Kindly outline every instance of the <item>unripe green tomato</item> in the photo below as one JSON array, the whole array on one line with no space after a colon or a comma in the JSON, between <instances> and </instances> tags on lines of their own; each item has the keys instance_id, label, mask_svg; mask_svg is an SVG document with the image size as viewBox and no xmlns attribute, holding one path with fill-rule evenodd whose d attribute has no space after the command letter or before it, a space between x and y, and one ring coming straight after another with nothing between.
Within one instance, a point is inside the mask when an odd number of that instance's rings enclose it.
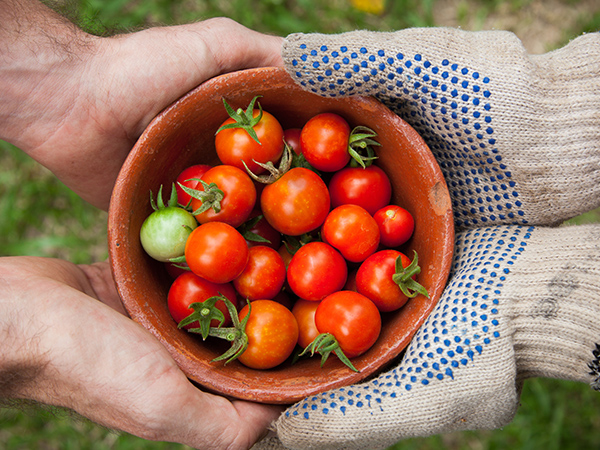
<instances>
[{"instance_id":1,"label":"unripe green tomato","mask_svg":"<svg viewBox=\"0 0 600 450\"><path fill-rule=\"evenodd\" d=\"M142 226L140 232L141 243L145 251L153 258L159 261L166 262L173 258L184 256L185 244L189 235L198 225L197 221L191 213L184 209L177 207L166 207L155 211L147 217Z\"/></svg>"}]
</instances>

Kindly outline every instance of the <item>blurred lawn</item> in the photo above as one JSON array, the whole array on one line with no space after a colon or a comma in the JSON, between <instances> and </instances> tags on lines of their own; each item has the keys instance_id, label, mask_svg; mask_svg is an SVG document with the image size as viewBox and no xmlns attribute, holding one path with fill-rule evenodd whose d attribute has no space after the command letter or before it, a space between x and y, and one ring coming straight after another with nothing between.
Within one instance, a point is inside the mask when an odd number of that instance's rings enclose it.
<instances>
[{"instance_id":1,"label":"blurred lawn","mask_svg":"<svg viewBox=\"0 0 600 450\"><path fill-rule=\"evenodd\" d=\"M369 14L352 7L350 0L230 0L66 0L53 3L55 8L69 15L89 32L100 34L128 31L149 25L182 23L217 16L228 16L251 28L259 31L283 35L293 32L338 32L361 28L385 31L416 26L459 25L466 29L479 29L485 27L486 20L500 13L519 14L540 5L540 0L388 0L381 15ZM106 258L106 213L99 211L82 201L48 172L11 145L0 141L0 255L36 255L65 258L78 263L86 263ZM458 433L405 441L393 448L412 449L583 449L600 448L600 397L585 385L554 380L535 380L525 382L521 407L513 422L502 430ZM0 409L0 449L118 449L183 449L181 445L148 442L126 434L116 434L60 410L29 407L23 410L12 408ZM595 10L567 23L548 50L583 32L600 29L600 9L596 3ZM600 211L593 211L569 222L599 222ZM563 0L561 4L575 8L595 4L588 0ZM439 11L455 8L450 24L438 19Z\"/></svg>"}]
</instances>

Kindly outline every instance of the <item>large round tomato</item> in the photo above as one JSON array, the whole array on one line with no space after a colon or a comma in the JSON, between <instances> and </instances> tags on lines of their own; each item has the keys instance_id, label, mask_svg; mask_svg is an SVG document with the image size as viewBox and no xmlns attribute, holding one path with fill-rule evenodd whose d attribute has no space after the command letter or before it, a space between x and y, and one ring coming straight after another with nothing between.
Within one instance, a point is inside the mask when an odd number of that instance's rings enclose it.
<instances>
[{"instance_id":1,"label":"large round tomato","mask_svg":"<svg viewBox=\"0 0 600 450\"><path fill-rule=\"evenodd\" d=\"M300 167L291 169L274 182L264 187L260 201L261 209L268 222L277 230L284 235L297 236L307 233L321 226L330 209L330 199L327 187L321 178L313 171Z\"/></svg>"},{"instance_id":2,"label":"large round tomato","mask_svg":"<svg viewBox=\"0 0 600 450\"><path fill-rule=\"evenodd\" d=\"M302 152L306 160L316 169L325 172L334 172L339 170L346 166L350 160L349 145L349 140L351 132L351 128L345 119L338 115L333 113L321 113L311 118L302 128L300 138Z\"/></svg>"},{"instance_id":3,"label":"large round tomato","mask_svg":"<svg viewBox=\"0 0 600 450\"><path fill-rule=\"evenodd\" d=\"M290 356L298 341L298 325L294 316L291 311L280 303L270 300L256 300L251 303L250 316L247 321L245 329L248 339L248 345L246 349L238 358L241 363L253 369L270 369L282 363ZM249 311L248 304L238 313L241 320L245 318Z\"/></svg>"},{"instance_id":4,"label":"large round tomato","mask_svg":"<svg viewBox=\"0 0 600 450\"><path fill-rule=\"evenodd\" d=\"M232 281L240 275L246 266L249 256L249 249L243 236L233 227L223 222L208 222L196 228L189 236L185 248L185 260L192 272L214 283L224 283Z\"/></svg>"},{"instance_id":5,"label":"large round tomato","mask_svg":"<svg viewBox=\"0 0 600 450\"><path fill-rule=\"evenodd\" d=\"M357 292L349 291L338 291L324 298L320 303L315 314L315 320L316 326L320 333L328 333L334 336L346 357L351 358L364 354L376 341L381 331L381 319L380 312L371 300Z\"/></svg>"},{"instance_id":6,"label":"large round tomato","mask_svg":"<svg viewBox=\"0 0 600 450\"><path fill-rule=\"evenodd\" d=\"M408 267L411 261L407 256L400 252L392 249L386 249L373 254L362 263L357 272L356 279L356 284L358 292L364 295L373 301L379 310L383 312L392 311L400 308L407 302L408 298L394 281L393 277L396 272L396 261L399 257L403 268Z\"/></svg>"},{"instance_id":7,"label":"large round tomato","mask_svg":"<svg viewBox=\"0 0 600 450\"><path fill-rule=\"evenodd\" d=\"M237 128L223 129L216 134L215 145L218 157L222 163L232 165L245 171L244 162L251 171L256 174L262 173L266 170L255 163L255 161L265 164L270 161L275 162L280 159L284 148L283 130L277 119L270 113L263 111L261 119L253 128L260 143L255 141L245 129ZM221 126L235 123L234 119L228 118ZM253 109L253 117L258 117L259 109Z\"/></svg>"},{"instance_id":8,"label":"large round tomato","mask_svg":"<svg viewBox=\"0 0 600 450\"><path fill-rule=\"evenodd\" d=\"M374 218L380 230L380 240L382 245L388 247L397 247L407 242L413 234L415 225L414 219L410 212L403 208L397 205L389 205L382 208L375 213Z\"/></svg>"},{"instance_id":9,"label":"large round tomato","mask_svg":"<svg viewBox=\"0 0 600 450\"><path fill-rule=\"evenodd\" d=\"M211 167L210 165L202 164L198 164L186 168L177 177L175 185L177 191L178 201L179 204L185 207L191 204L192 197L184 191L181 185L193 189L197 189L201 186L200 179L206 171L208 171Z\"/></svg>"},{"instance_id":10,"label":"large round tomato","mask_svg":"<svg viewBox=\"0 0 600 450\"><path fill-rule=\"evenodd\" d=\"M243 297L251 301L261 299L273 299L281 290L286 279L286 268L283 260L280 254L275 250L266 246L254 246L249 249L249 258L245 268L239 276L233 280L233 284L238 293Z\"/></svg>"},{"instance_id":11,"label":"large round tomato","mask_svg":"<svg viewBox=\"0 0 600 450\"><path fill-rule=\"evenodd\" d=\"M328 243L341 252L345 259L351 262L359 262L363 261L378 249L380 238L380 233L379 228L373 217L363 208L356 205L348 204L339 206L331 211L327 217L323 225L321 234L324 241Z\"/></svg>"},{"instance_id":12,"label":"large round tomato","mask_svg":"<svg viewBox=\"0 0 600 450\"><path fill-rule=\"evenodd\" d=\"M209 197L205 202L214 202L206 211L195 213L204 205L204 201L197 198L192 198L191 206L197 220L201 223L216 221L224 222L234 227L242 225L248 218L256 203L256 190L253 182L247 173L231 165L219 165L210 169L202 176L202 180L209 185L214 183L216 187L212 192L218 197ZM197 189L203 193L211 192L211 188L208 191L199 185ZM216 189L221 190L219 194Z\"/></svg>"},{"instance_id":13,"label":"large round tomato","mask_svg":"<svg viewBox=\"0 0 600 450\"><path fill-rule=\"evenodd\" d=\"M372 215L376 213L379 209L389 204L391 199L392 189L390 180L384 171L377 166L371 165L366 168L356 167L358 168L349 167L341 170L333 175L328 185L330 191L332 208L345 204L353 204L361 206L365 209Z\"/></svg>"},{"instance_id":14,"label":"large round tomato","mask_svg":"<svg viewBox=\"0 0 600 450\"><path fill-rule=\"evenodd\" d=\"M346 261L340 253L327 243L315 241L304 245L295 252L288 266L287 280L291 289L298 297L311 301L317 301L334 292L342 289L346 282L348 270Z\"/></svg>"},{"instance_id":15,"label":"large round tomato","mask_svg":"<svg viewBox=\"0 0 600 450\"><path fill-rule=\"evenodd\" d=\"M298 338L298 345L304 349L313 342L316 337L320 334L316 326L314 317L317 308L320 302L310 301L302 299L298 299L294 304L292 308L292 312L296 319L298 324L299 333Z\"/></svg>"},{"instance_id":16,"label":"large round tomato","mask_svg":"<svg viewBox=\"0 0 600 450\"><path fill-rule=\"evenodd\" d=\"M199 302L203 302L209 298L216 296L222 295L228 298L233 304L237 306L237 296L234 287L229 283L219 284L210 282L188 271L182 274L176 278L169 289L167 301L169 311L174 320L178 323L195 311L189 307L191 303ZM231 318L223 300L218 300L215 305L224 315L225 320L222 326L228 326L231 322ZM185 326L186 329L201 327L197 321ZM219 322L215 319L210 322L210 326L218 326Z\"/></svg>"}]
</instances>

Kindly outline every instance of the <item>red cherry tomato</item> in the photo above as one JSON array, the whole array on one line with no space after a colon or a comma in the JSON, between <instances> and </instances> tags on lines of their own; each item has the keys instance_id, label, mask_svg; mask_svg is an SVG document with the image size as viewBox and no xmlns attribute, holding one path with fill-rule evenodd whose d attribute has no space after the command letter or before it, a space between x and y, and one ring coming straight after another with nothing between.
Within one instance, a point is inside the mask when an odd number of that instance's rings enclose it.
<instances>
[{"instance_id":1,"label":"red cherry tomato","mask_svg":"<svg viewBox=\"0 0 600 450\"><path fill-rule=\"evenodd\" d=\"M189 206L192 198L192 197L181 188L180 184L193 189L198 189L198 186L201 186L199 179L203 176L203 174L211 168L211 165L200 164L189 167L183 170L178 176L176 180L175 186L178 198L178 203L183 206Z\"/></svg>"},{"instance_id":2,"label":"red cherry tomato","mask_svg":"<svg viewBox=\"0 0 600 450\"><path fill-rule=\"evenodd\" d=\"M292 307L292 312L298 323L299 332L298 341L298 345L303 348L305 348L320 334L316 326L314 317L317 308L320 302L311 301L300 299L298 299Z\"/></svg>"},{"instance_id":3,"label":"red cherry tomato","mask_svg":"<svg viewBox=\"0 0 600 450\"><path fill-rule=\"evenodd\" d=\"M413 216L405 209L396 205L389 205L375 212L374 218L380 230L380 240L382 245L388 247L397 247L407 242L413 234L415 224Z\"/></svg>"},{"instance_id":4,"label":"red cherry tomato","mask_svg":"<svg viewBox=\"0 0 600 450\"><path fill-rule=\"evenodd\" d=\"M348 150L351 128L345 119L338 115L333 113L322 113L313 117L306 123L302 129L300 139L302 152L306 160L315 168L320 171L327 172L334 172L340 170L347 165L350 160L350 154Z\"/></svg>"},{"instance_id":5,"label":"red cherry tomato","mask_svg":"<svg viewBox=\"0 0 600 450\"><path fill-rule=\"evenodd\" d=\"M381 330L381 317L379 311L372 301L363 295L352 291L338 291L324 298L320 303L315 314L315 323L320 333L331 333L336 339L341 349L349 359L360 355L367 351L376 342Z\"/></svg>"},{"instance_id":6,"label":"red cherry tomato","mask_svg":"<svg viewBox=\"0 0 600 450\"><path fill-rule=\"evenodd\" d=\"M287 144L291 147L296 155L300 155L302 153L300 140L301 130L300 128L292 128L284 130L284 139Z\"/></svg>"},{"instance_id":7,"label":"red cherry tomato","mask_svg":"<svg viewBox=\"0 0 600 450\"><path fill-rule=\"evenodd\" d=\"M205 173L202 177L202 181L208 184L215 183L216 187L223 192L223 197L219 203L220 211L218 212L212 207L205 211L194 215L199 222L204 223L218 221L227 223L233 227L237 227L243 224L248 218L256 203L256 190L253 182L247 173L231 165L220 165L212 168ZM203 205L203 201L193 197L191 205L194 212ZM204 191L203 187L199 185L198 190Z\"/></svg>"},{"instance_id":8,"label":"red cherry tomato","mask_svg":"<svg viewBox=\"0 0 600 450\"><path fill-rule=\"evenodd\" d=\"M167 302L169 311L174 320L178 323L189 315L194 311L189 305L196 302L203 302L211 297L222 295L229 299L233 305L238 306L236 291L230 283L221 284L213 283L198 276L191 272L185 272L175 279L170 288L168 294ZM231 318L223 300L218 300L215 305L224 314L225 320L222 326L228 326L231 322ZM200 327L197 321L185 326L186 329ZM211 322L212 327L218 326L219 322L214 318Z\"/></svg>"},{"instance_id":9,"label":"red cherry tomato","mask_svg":"<svg viewBox=\"0 0 600 450\"><path fill-rule=\"evenodd\" d=\"M281 290L286 279L286 269L283 259L277 251L267 246L254 246L249 249L249 257L248 262L242 272L237 278L233 280L233 284L240 296L251 301L262 299L273 299Z\"/></svg>"},{"instance_id":10,"label":"red cherry tomato","mask_svg":"<svg viewBox=\"0 0 600 450\"><path fill-rule=\"evenodd\" d=\"M327 217L322 228L322 237L324 241L328 243L341 252L345 259L351 262L361 262L376 251L379 245L380 237L380 233L379 228L373 217L363 208L356 205L349 204L342 205L332 210Z\"/></svg>"},{"instance_id":11,"label":"red cherry tomato","mask_svg":"<svg viewBox=\"0 0 600 450\"><path fill-rule=\"evenodd\" d=\"M345 204L353 204L361 206L365 209L372 215L376 213L379 209L389 204L391 200L392 189L390 180L383 170L377 166L371 165L364 169L360 167L356 168L349 167L335 173L332 177L328 185L330 191L332 208Z\"/></svg>"},{"instance_id":12,"label":"red cherry tomato","mask_svg":"<svg viewBox=\"0 0 600 450\"><path fill-rule=\"evenodd\" d=\"M379 310L383 312L392 311L400 308L407 302L408 298L401 290L399 286L391 279L396 272L396 259L400 256L402 267L406 268L412 262L409 258L401 252L391 249L386 249L373 254L362 263L357 272L356 279L357 291L373 301Z\"/></svg>"},{"instance_id":13,"label":"red cherry tomato","mask_svg":"<svg viewBox=\"0 0 600 450\"><path fill-rule=\"evenodd\" d=\"M343 288L346 282L348 269L346 262L340 253L331 246L323 242L311 242L300 247L293 256L288 266L287 280L292 291L301 298L311 301L318 301L330 294Z\"/></svg>"},{"instance_id":14,"label":"red cherry tomato","mask_svg":"<svg viewBox=\"0 0 600 450\"><path fill-rule=\"evenodd\" d=\"M298 325L294 316L289 309L277 302L270 300L257 300L251 303L250 316L246 325L245 331L248 337L248 345L246 349L238 358L241 363L253 369L268 369L278 366L290 356L298 341ZM239 313L240 319L244 319L248 313L249 309L247 304Z\"/></svg>"},{"instance_id":15,"label":"red cherry tomato","mask_svg":"<svg viewBox=\"0 0 600 450\"><path fill-rule=\"evenodd\" d=\"M265 169L256 164L255 160L263 164L270 161L275 162L279 160L282 154L284 146L283 135L283 130L277 119L267 111L263 111L262 119L253 128L259 140L260 144L251 137L246 130L240 128L224 129L218 132L215 139L215 145L218 157L222 163L235 166L245 171L244 162L253 173L258 174L265 172ZM221 126L234 123L234 119L228 118ZM253 109L253 117L258 117L259 109Z\"/></svg>"},{"instance_id":16,"label":"red cherry tomato","mask_svg":"<svg viewBox=\"0 0 600 450\"><path fill-rule=\"evenodd\" d=\"M320 177L313 171L303 168L293 168L287 172L280 178L265 187L260 198L261 209L268 222L277 230L284 235L297 236L307 233L321 226L329 211L330 205L329 193L326 185Z\"/></svg>"},{"instance_id":17,"label":"red cherry tomato","mask_svg":"<svg viewBox=\"0 0 600 450\"><path fill-rule=\"evenodd\" d=\"M185 260L193 273L215 283L224 283L232 281L240 275L246 266L249 256L249 249L243 236L233 227L223 222L208 222L196 228L189 236L185 248Z\"/></svg>"}]
</instances>

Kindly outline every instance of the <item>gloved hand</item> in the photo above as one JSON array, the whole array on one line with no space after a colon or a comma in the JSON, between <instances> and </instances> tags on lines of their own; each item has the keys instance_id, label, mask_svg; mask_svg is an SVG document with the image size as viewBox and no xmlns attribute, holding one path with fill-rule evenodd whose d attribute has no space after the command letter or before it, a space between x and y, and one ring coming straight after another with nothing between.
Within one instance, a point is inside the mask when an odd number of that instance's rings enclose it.
<instances>
[{"instance_id":1,"label":"gloved hand","mask_svg":"<svg viewBox=\"0 0 600 450\"><path fill-rule=\"evenodd\" d=\"M596 345L600 340L600 267L600 225L545 228L600 205L598 193L600 138L600 33L582 36L561 50L538 56L528 56L518 40L508 32L467 32L450 29L415 29L389 33L356 32L333 36L315 35L291 35L284 44L283 55L289 72L307 89L326 96L374 95L414 126L427 141L446 177L452 198L458 232L450 281L436 308L416 334L398 366L363 384L337 389L305 399L289 408L274 425L281 443L288 448L384 448L402 439L468 429L496 429L511 421L517 409L522 382L528 377L549 377L587 382L598 388L600 377ZM276 439L262 443L264 449L281 445Z\"/></svg>"}]
</instances>

